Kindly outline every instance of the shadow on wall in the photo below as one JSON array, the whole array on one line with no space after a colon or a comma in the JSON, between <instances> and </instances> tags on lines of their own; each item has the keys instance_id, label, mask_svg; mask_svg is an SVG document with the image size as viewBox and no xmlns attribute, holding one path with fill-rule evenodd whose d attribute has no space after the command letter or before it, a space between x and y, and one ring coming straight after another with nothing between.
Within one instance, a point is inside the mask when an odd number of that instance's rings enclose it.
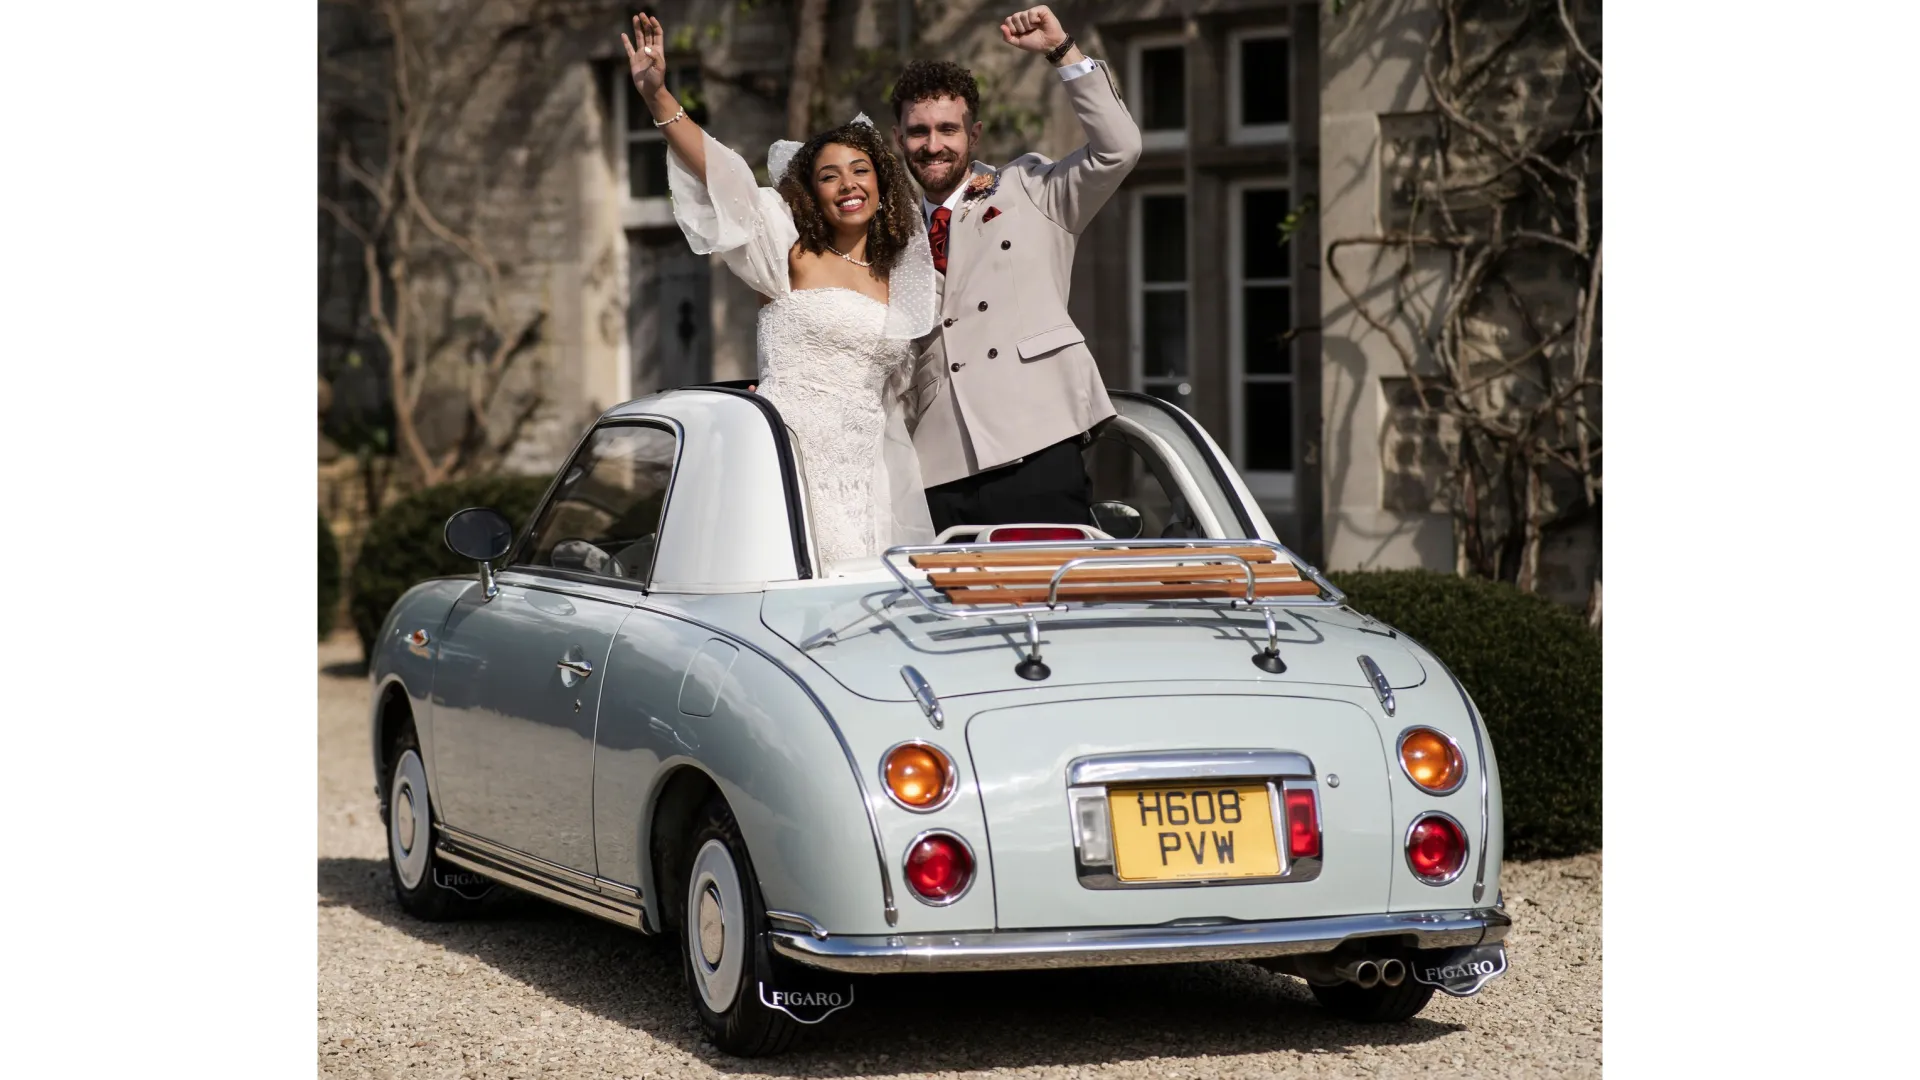
<instances>
[{"instance_id":1,"label":"shadow on wall","mask_svg":"<svg viewBox=\"0 0 1920 1080\"><path fill-rule=\"evenodd\" d=\"M1421 1019L1399 1026L1361 1026L1333 1020L1312 1001L1304 984L1242 962L1067 971L852 978L855 1004L819 1029L808 1029L785 1057L748 1061L715 1056L707 1062L721 1071L781 1076L865 1075L874 1055L885 1052L888 1073L927 1073L944 1070L1089 1064L1292 1050L1341 1053L1350 1046L1421 1045L1464 1028ZM384 861L359 858L321 858L317 866L321 908L345 906L396 930L474 959L561 1002L693 1052L706 1043L688 1004L678 953L671 938L649 937L536 900L514 897L492 917L454 923L424 923L398 910Z\"/></svg>"},{"instance_id":2,"label":"shadow on wall","mask_svg":"<svg viewBox=\"0 0 1920 1080\"><path fill-rule=\"evenodd\" d=\"M1367 377L1367 360L1357 340L1328 334L1322 338L1324 391L1330 405L1325 421L1325 473L1328 496L1325 523L1328 568L1368 569L1380 566L1391 548L1411 549L1419 565L1444 571L1454 567L1453 526L1450 514L1388 514L1381 510L1380 485L1385 482L1381 463L1389 426L1380 424L1370 457L1361 455L1353 433L1373 429L1377 419L1362 411L1379 409L1377 384ZM1356 475L1356 469L1370 469L1372 476ZM1394 557L1392 565L1405 565L1405 557ZM1361 338L1373 331L1363 326Z\"/></svg>"},{"instance_id":3,"label":"shadow on wall","mask_svg":"<svg viewBox=\"0 0 1920 1080\"><path fill-rule=\"evenodd\" d=\"M1351 87L1368 86L1368 100L1380 102L1377 112L1401 112L1413 109L1416 99L1423 100L1422 65L1439 12L1431 0L1347 0L1337 15L1329 14L1332 5L1319 5L1322 12L1321 39L1321 69L1323 73L1323 91L1329 90L1328 80L1341 80ZM1388 97L1373 83L1384 77L1392 80Z\"/></svg>"}]
</instances>

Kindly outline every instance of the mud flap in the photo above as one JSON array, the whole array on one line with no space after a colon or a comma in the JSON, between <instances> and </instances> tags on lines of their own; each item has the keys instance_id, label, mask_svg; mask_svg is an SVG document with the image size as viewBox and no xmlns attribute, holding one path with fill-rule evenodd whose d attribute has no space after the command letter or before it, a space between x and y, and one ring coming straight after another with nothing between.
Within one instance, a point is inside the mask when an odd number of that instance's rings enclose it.
<instances>
[{"instance_id":1,"label":"mud flap","mask_svg":"<svg viewBox=\"0 0 1920 1080\"><path fill-rule=\"evenodd\" d=\"M1503 943L1492 943L1447 950L1426 950L1415 953L1409 962L1410 972L1416 981L1436 988L1452 996L1465 997L1479 992L1489 981L1506 971L1507 959Z\"/></svg>"},{"instance_id":2,"label":"mud flap","mask_svg":"<svg viewBox=\"0 0 1920 1080\"><path fill-rule=\"evenodd\" d=\"M760 980L757 991L762 1005L785 1013L800 1023L810 1025L820 1023L835 1013L852 1005L855 997L854 986L842 976L792 963L777 963L773 967L773 980Z\"/></svg>"}]
</instances>

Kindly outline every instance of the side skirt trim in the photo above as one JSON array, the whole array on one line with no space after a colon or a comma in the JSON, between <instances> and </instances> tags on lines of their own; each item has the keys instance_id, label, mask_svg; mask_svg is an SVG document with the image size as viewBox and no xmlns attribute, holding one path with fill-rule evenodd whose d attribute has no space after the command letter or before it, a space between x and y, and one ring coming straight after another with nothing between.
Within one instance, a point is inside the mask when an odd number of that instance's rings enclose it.
<instances>
[{"instance_id":1,"label":"side skirt trim","mask_svg":"<svg viewBox=\"0 0 1920 1080\"><path fill-rule=\"evenodd\" d=\"M513 851L436 823L440 835L435 847L436 855L450 864L480 874L508 886L629 928L651 933L643 922L640 890L631 886L579 873L523 853Z\"/></svg>"}]
</instances>

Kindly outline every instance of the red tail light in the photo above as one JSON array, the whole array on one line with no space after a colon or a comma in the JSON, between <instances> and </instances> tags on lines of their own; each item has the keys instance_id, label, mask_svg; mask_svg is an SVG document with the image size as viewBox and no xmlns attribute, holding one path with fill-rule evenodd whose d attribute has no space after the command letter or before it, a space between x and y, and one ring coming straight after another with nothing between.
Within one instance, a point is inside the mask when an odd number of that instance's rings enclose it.
<instances>
[{"instance_id":1,"label":"red tail light","mask_svg":"<svg viewBox=\"0 0 1920 1080\"><path fill-rule=\"evenodd\" d=\"M1466 862L1467 844L1463 831L1457 822L1445 814L1433 813L1420 817L1409 831L1406 844L1408 864L1416 875L1428 884L1445 884L1458 876Z\"/></svg>"},{"instance_id":2,"label":"red tail light","mask_svg":"<svg viewBox=\"0 0 1920 1080\"><path fill-rule=\"evenodd\" d=\"M905 861L905 874L908 884L922 899L937 904L949 903L965 891L974 870L973 859L965 844L958 837L945 833L932 833L921 838L910 847Z\"/></svg>"},{"instance_id":3,"label":"red tail light","mask_svg":"<svg viewBox=\"0 0 1920 1080\"><path fill-rule=\"evenodd\" d=\"M991 529L983 539L986 542L1056 541L1067 540L1083 540L1088 537L1084 530L1070 527L1015 527Z\"/></svg>"},{"instance_id":4,"label":"red tail light","mask_svg":"<svg viewBox=\"0 0 1920 1080\"><path fill-rule=\"evenodd\" d=\"M1293 858L1311 858L1320 856L1320 830L1313 791L1302 789L1287 789L1284 794L1288 833L1289 855Z\"/></svg>"}]
</instances>

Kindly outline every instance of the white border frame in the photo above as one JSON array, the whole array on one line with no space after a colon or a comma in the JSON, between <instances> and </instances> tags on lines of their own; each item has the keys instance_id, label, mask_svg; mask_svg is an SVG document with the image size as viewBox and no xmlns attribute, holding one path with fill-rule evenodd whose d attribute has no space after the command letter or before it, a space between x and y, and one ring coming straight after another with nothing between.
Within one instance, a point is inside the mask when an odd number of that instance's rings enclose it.
<instances>
[{"instance_id":1,"label":"white border frame","mask_svg":"<svg viewBox=\"0 0 1920 1080\"><path fill-rule=\"evenodd\" d=\"M1139 185L1129 189L1128 288L1127 302L1129 325L1129 376L1131 389L1150 394L1145 384L1144 365L1144 306L1141 299L1150 288L1144 279L1144 224L1143 201L1150 197L1178 196L1183 199L1187 220L1187 269L1181 285L1187 296L1187 340L1189 372L1181 379L1191 387L1194 381L1194 358L1192 346L1193 316L1193 277L1194 255L1192 248L1191 196L1184 185L1178 184ZM1154 283L1151 291L1174 291L1170 284ZM1156 377L1156 381L1165 382L1164 377Z\"/></svg>"},{"instance_id":2,"label":"white border frame","mask_svg":"<svg viewBox=\"0 0 1920 1080\"><path fill-rule=\"evenodd\" d=\"M1128 80L1127 85L1128 106L1135 117L1144 120L1144 101L1143 52L1175 46L1190 53L1185 35L1175 33L1147 35L1129 41L1127 47ZM1191 95L1183 61L1182 100L1182 127L1176 131L1151 131L1141 128L1143 150L1183 150L1187 145L1192 113Z\"/></svg>"},{"instance_id":3,"label":"white border frame","mask_svg":"<svg viewBox=\"0 0 1920 1080\"><path fill-rule=\"evenodd\" d=\"M1242 96L1241 44L1250 40L1283 39L1288 40L1288 80L1292 81L1296 65L1291 46L1292 36L1289 28L1282 26L1240 28L1230 31L1227 38L1227 95L1228 142L1238 144L1291 143L1291 123L1245 125L1241 120ZM1293 99L1293 87L1287 87L1290 107Z\"/></svg>"},{"instance_id":4,"label":"white border frame","mask_svg":"<svg viewBox=\"0 0 1920 1080\"><path fill-rule=\"evenodd\" d=\"M1294 370L1288 376L1261 375L1249 376L1245 369L1244 290L1250 283L1243 278L1245 244L1244 195L1247 191L1284 190L1290 193L1295 189L1286 174L1267 177L1232 180L1227 185L1227 260L1229 343L1228 353L1230 457L1260 504L1289 512L1294 509L1299 461L1299 353L1294 350ZM1246 427L1244 413L1244 388L1249 378L1262 382L1291 384L1294 388L1294 422L1291 426L1295 442L1294 471L1252 470L1245 466ZM1290 275L1283 279L1257 279L1259 284L1284 284L1289 288L1290 324L1299 327L1298 281Z\"/></svg>"}]
</instances>

